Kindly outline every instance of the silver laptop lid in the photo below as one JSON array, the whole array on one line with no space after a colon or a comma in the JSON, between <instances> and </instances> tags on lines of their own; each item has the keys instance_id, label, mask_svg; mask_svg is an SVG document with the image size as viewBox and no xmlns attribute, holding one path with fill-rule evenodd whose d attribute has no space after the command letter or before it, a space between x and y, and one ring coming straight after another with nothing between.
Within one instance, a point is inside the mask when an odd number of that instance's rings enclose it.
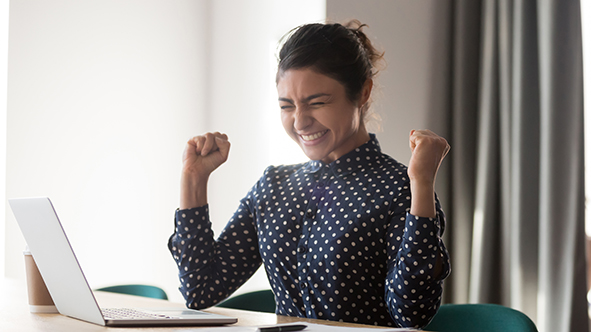
<instances>
[{"instance_id":1,"label":"silver laptop lid","mask_svg":"<svg viewBox=\"0 0 591 332\"><path fill-rule=\"evenodd\" d=\"M94 296L81 269L51 202L46 196L37 198L25 198L9 199L9 203L31 252L56 306L60 313L75 318L101 325L106 325Z\"/></svg>"}]
</instances>

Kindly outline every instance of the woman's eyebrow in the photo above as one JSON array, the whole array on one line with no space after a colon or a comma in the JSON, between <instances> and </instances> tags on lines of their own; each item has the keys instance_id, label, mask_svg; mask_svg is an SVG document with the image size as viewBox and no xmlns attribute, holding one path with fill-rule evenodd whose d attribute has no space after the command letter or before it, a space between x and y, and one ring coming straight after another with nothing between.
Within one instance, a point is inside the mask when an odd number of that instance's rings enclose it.
<instances>
[{"instance_id":1,"label":"woman's eyebrow","mask_svg":"<svg viewBox=\"0 0 591 332\"><path fill-rule=\"evenodd\" d=\"M279 97L278 100L280 101L287 102L293 104L293 100L292 100L288 98Z\"/></svg>"},{"instance_id":2,"label":"woman's eyebrow","mask_svg":"<svg viewBox=\"0 0 591 332\"><path fill-rule=\"evenodd\" d=\"M308 101L321 97L330 96L330 94L326 93L317 93L319 94L314 94L309 96L305 98L304 97L304 101Z\"/></svg>"},{"instance_id":3,"label":"woman's eyebrow","mask_svg":"<svg viewBox=\"0 0 591 332\"><path fill-rule=\"evenodd\" d=\"M327 96L331 96L330 94L326 93L317 93L319 94L314 94L304 98L302 101L307 102L314 99ZM277 99L280 101L288 102L293 104L294 103L292 99L280 97Z\"/></svg>"}]
</instances>

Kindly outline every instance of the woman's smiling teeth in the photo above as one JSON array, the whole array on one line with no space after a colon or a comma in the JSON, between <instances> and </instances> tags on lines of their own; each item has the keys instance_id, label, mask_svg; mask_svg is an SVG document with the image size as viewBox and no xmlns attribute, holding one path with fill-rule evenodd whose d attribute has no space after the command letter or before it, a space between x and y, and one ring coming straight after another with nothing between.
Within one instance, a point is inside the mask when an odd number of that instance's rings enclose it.
<instances>
[{"instance_id":1,"label":"woman's smiling teeth","mask_svg":"<svg viewBox=\"0 0 591 332\"><path fill-rule=\"evenodd\" d=\"M309 135L300 135L301 138L305 141L311 141L319 138L325 135L328 131L329 130L324 130L326 131L319 132Z\"/></svg>"}]
</instances>

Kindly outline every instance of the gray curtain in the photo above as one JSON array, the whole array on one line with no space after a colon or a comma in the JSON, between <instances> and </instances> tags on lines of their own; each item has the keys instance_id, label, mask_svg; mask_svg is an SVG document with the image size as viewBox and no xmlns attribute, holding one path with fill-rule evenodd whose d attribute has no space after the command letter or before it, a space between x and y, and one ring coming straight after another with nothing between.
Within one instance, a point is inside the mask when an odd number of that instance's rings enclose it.
<instances>
[{"instance_id":1,"label":"gray curtain","mask_svg":"<svg viewBox=\"0 0 591 332\"><path fill-rule=\"evenodd\" d=\"M444 293L444 302L498 303L521 310L534 320L541 332L570 331L589 331L589 319L587 314L584 215L583 97L580 2L576 0L455 0L452 21L453 42L450 84L452 88L449 112L443 119L439 114L432 126L449 138L452 148L437 189L445 203L449 222L445 239L452 258L452 272Z\"/></svg>"}]
</instances>

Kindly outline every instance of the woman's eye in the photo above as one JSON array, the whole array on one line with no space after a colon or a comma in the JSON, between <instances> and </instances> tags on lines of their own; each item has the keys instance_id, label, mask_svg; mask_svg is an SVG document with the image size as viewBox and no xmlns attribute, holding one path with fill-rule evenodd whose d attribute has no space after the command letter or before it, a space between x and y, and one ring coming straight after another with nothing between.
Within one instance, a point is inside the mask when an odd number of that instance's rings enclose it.
<instances>
[{"instance_id":1,"label":"woman's eye","mask_svg":"<svg viewBox=\"0 0 591 332\"><path fill-rule=\"evenodd\" d=\"M316 102L311 104L313 106L320 106L326 104L323 102Z\"/></svg>"},{"instance_id":2,"label":"woman's eye","mask_svg":"<svg viewBox=\"0 0 591 332\"><path fill-rule=\"evenodd\" d=\"M280 105L281 110L288 110L293 108L293 106L291 105Z\"/></svg>"}]
</instances>

